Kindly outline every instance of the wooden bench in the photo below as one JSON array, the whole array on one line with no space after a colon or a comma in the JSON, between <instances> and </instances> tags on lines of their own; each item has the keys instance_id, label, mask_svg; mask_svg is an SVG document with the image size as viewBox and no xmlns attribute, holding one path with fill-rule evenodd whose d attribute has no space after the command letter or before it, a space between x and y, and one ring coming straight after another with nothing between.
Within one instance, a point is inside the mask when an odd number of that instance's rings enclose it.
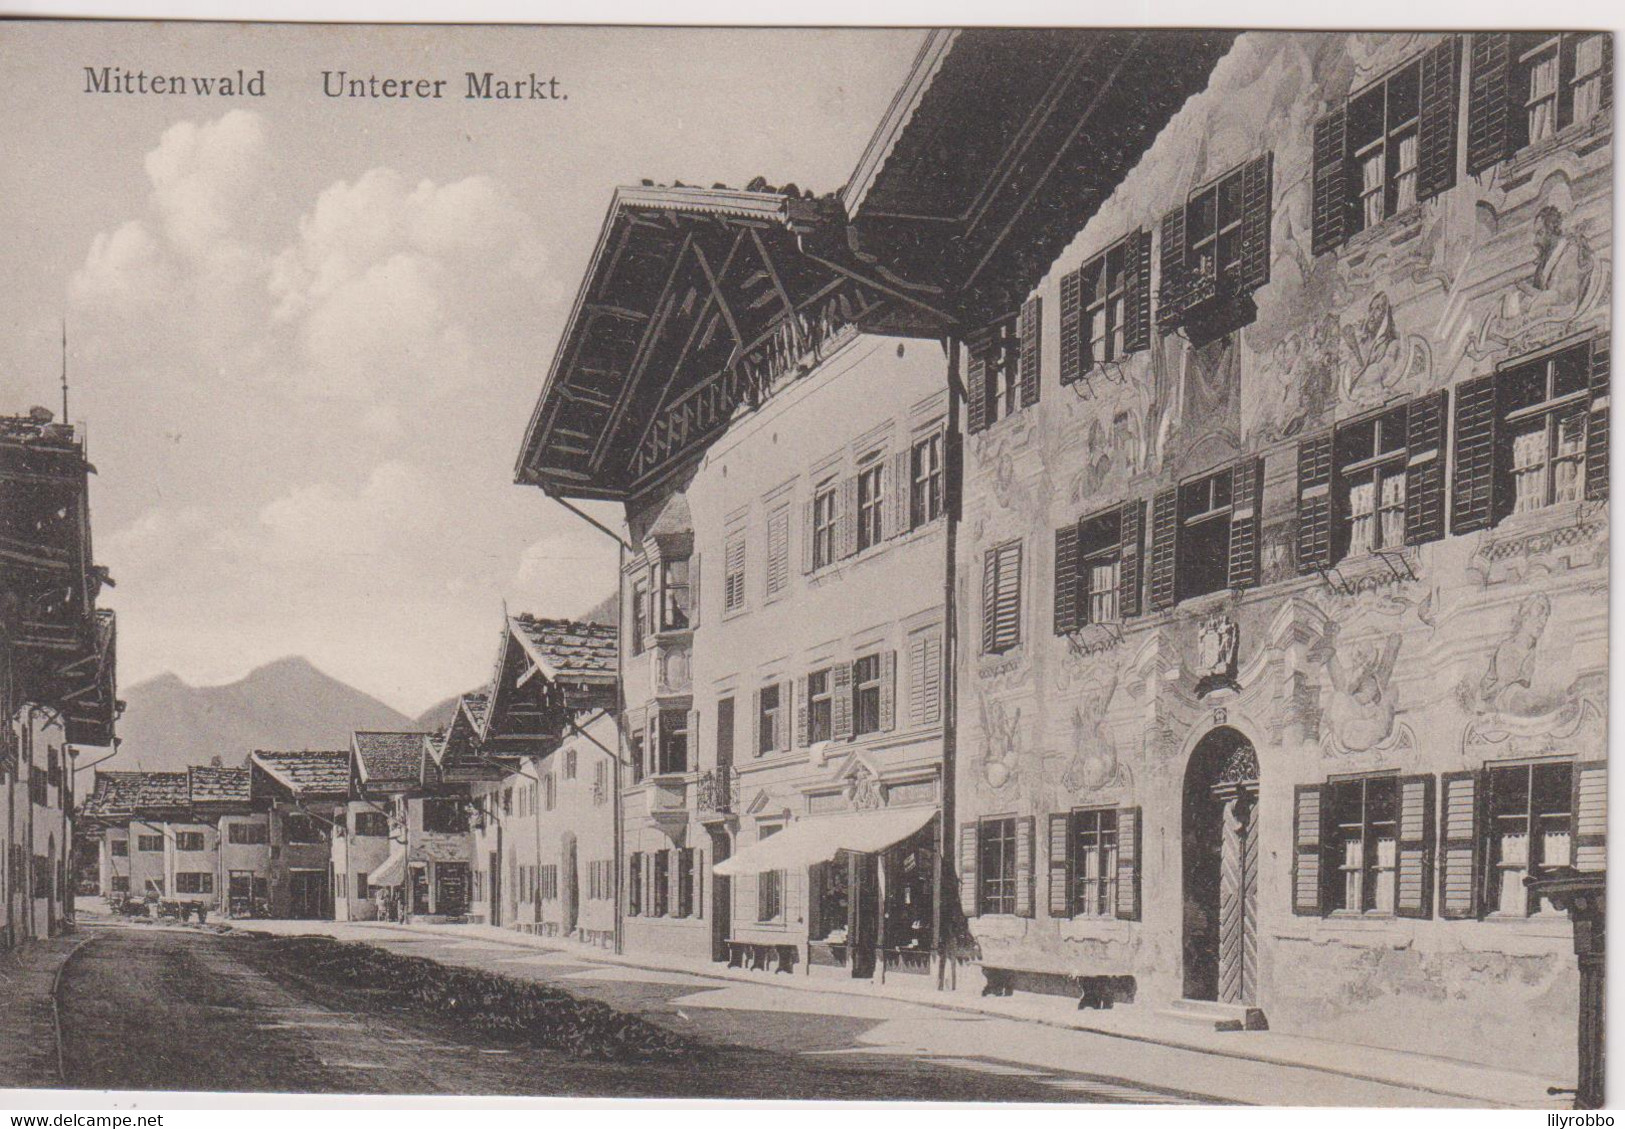
<instances>
[{"instance_id":1,"label":"wooden bench","mask_svg":"<svg viewBox=\"0 0 1625 1129\"><path fill-rule=\"evenodd\" d=\"M788 943L730 940L725 941L727 952L727 966L733 968L743 968L755 971L771 971L792 973L799 960L799 945Z\"/></svg>"},{"instance_id":2,"label":"wooden bench","mask_svg":"<svg viewBox=\"0 0 1625 1129\"><path fill-rule=\"evenodd\" d=\"M1018 990L1037 994L1056 995L1076 998L1078 1009L1109 1009L1116 1003L1133 1003L1136 992L1136 981L1132 975L1093 975L1062 973L1047 970L1014 966L993 966L981 965L986 982L982 991L983 996L1008 997Z\"/></svg>"}]
</instances>

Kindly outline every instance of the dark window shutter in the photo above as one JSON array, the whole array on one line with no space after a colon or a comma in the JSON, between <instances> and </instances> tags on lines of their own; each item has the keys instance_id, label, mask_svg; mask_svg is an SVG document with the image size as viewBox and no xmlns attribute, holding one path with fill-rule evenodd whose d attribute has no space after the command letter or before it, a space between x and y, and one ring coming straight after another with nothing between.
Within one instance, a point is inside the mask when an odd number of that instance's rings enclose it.
<instances>
[{"instance_id":1,"label":"dark window shutter","mask_svg":"<svg viewBox=\"0 0 1625 1129\"><path fill-rule=\"evenodd\" d=\"M1025 303L1021 311L1019 322L1019 358L1022 407L1035 405L1039 401L1041 389L1041 361L1042 297L1034 296Z\"/></svg>"},{"instance_id":2,"label":"dark window shutter","mask_svg":"<svg viewBox=\"0 0 1625 1129\"><path fill-rule=\"evenodd\" d=\"M1613 35L1605 35L1602 42L1601 93L1601 105L1605 108L1611 107L1613 95Z\"/></svg>"},{"instance_id":3,"label":"dark window shutter","mask_svg":"<svg viewBox=\"0 0 1625 1129\"><path fill-rule=\"evenodd\" d=\"M1232 504L1228 572L1228 586L1234 590L1258 586L1260 566L1260 539L1264 459L1257 457L1243 460L1234 466L1232 474Z\"/></svg>"},{"instance_id":4,"label":"dark window shutter","mask_svg":"<svg viewBox=\"0 0 1625 1129\"><path fill-rule=\"evenodd\" d=\"M1081 302L1081 271L1072 271L1060 279L1060 308L1059 331L1060 360L1059 383L1065 385L1074 383L1082 377L1085 367L1082 358L1083 340L1081 330L1082 307Z\"/></svg>"},{"instance_id":5,"label":"dark window shutter","mask_svg":"<svg viewBox=\"0 0 1625 1129\"><path fill-rule=\"evenodd\" d=\"M1292 908L1295 915L1319 916L1322 912L1322 805L1323 789L1321 785L1299 785L1295 787L1294 808L1294 851Z\"/></svg>"},{"instance_id":6,"label":"dark window shutter","mask_svg":"<svg viewBox=\"0 0 1625 1129\"><path fill-rule=\"evenodd\" d=\"M1048 916L1053 919L1071 918L1072 861L1071 856L1070 815L1066 813L1049 815L1049 889Z\"/></svg>"},{"instance_id":7,"label":"dark window shutter","mask_svg":"<svg viewBox=\"0 0 1625 1129\"><path fill-rule=\"evenodd\" d=\"M1452 490L1451 532L1456 535L1487 528L1494 522L1497 442L1496 377L1490 374L1463 382L1456 388L1454 417L1455 463Z\"/></svg>"},{"instance_id":8,"label":"dark window shutter","mask_svg":"<svg viewBox=\"0 0 1625 1129\"><path fill-rule=\"evenodd\" d=\"M1585 494L1588 499L1605 500L1609 497L1609 453L1608 449L1610 370L1610 338L1600 336L1592 343L1590 393L1590 410L1586 438L1586 473Z\"/></svg>"},{"instance_id":9,"label":"dark window shutter","mask_svg":"<svg viewBox=\"0 0 1625 1129\"><path fill-rule=\"evenodd\" d=\"M1571 808L1573 822L1571 832L1573 866L1580 871L1604 871L1606 867L1607 795L1607 760L1578 762L1574 767Z\"/></svg>"},{"instance_id":10,"label":"dark window shutter","mask_svg":"<svg viewBox=\"0 0 1625 1129\"><path fill-rule=\"evenodd\" d=\"M1313 165L1312 252L1317 255L1334 250L1344 242L1348 233L1349 203L1348 180L1346 169L1347 149L1347 107L1339 107L1319 119L1314 125L1312 153Z\"/></svg>"},{"instance_id":11,"label":"dark window shutter","mask_svg":"<svg viewBox=\"0 0 1625 1129\"><path fill-rule=\"evenodd\" d=\"M1136 806L1117 809L1118 850L1116 882L1116 916L1120 919L1136 921L1141 920L1141 809Z\"/></svg>"},{"instance_id":12,"label":"dark window shutter","mask_svg":"<svg viewBox=\"0 0 1625 1129\"><path fill-rule=\"evenodd\" d=\"M982 599L982 653L986 654L993 653L996 646L999 567L999 549L987 549L984 554L984 569Z\"/></svg>"},{"instance_id":13,"label":"dark window shutter","mask_svg":"<svg viewBox=\"0 0 1625 1129\"><path fill-rule=\"evenodd\" d=\"M1329 431L1300 441L1298 449L1298 511L1297 542L1298 572L1305 575L1330 567L1332 550L1332 509L1331 486L1333 459L1333 434Z\"/></svg>"},{"instance_id":14,"label":"dark window shutter","mask_svg":"<svg viewBox=\"0 0 1625 1129\"><path fill-rule=\"evenodd\" d=\"M977 916L979 912L978 895L978 855L979 851L978 832L978 822L972 821L961 824L959 848L960 896L961 908L967 918Z\"/></svg>"},{"instance_id":15,"label":"dark window shutter","mask_svg":"<svg viewBox=\"0 0 1625 1129\"><path fill-rule=\"evenodd\" d=\"M1159 261L1158 327L1165 335L1177 328L1183 318L1185 297L1189 284L1185 230L1185 207L1181 205L1166 213L1160 224L1161 238Z\"/></svg>"},{"instance_id":16,"label":"dark window shutter","mask_svg":"<svg viewBox=\"0 0 1625 1129\"><path fill-rule=\"evenodd\" d=\"M1451 34L1423 56L1420 65L1420 96L1418 130L1417 196L1419 200L1427 200L1453 187L1456 181L1458 82L1460 38Z\"/></svg>"},{"instance_id":17,"label":"dark window shutter","mask_svg":"<svg viewBox=\"0 0 1625 1129\"><path fill-rule=\"evenodd\" d=\"M1079 625L1078 589L1079 585L1077 556L1078 544L1078 525L1074 522L1058 529L1055 535L1054 602L1054 631L1058 636L1074 632ZM984 581L984 605L987 600Z\"/></svg>"},{"instance_id":18,"label":"dark window shutter","mask_svg":"<svg viewBox=\"0 0 1625 1129\"><path fill-rule=\"evenodd\" d=\"M1142 499L1121 504L1119 521L1121 552L1118 601L1120 618L1126 619L1141 614L1142 566L1145 503Z\"/></svg>"},{"instance_id":19,"label":"dark window shutter","mask_svg":"<svg viewBox=\"0 0 1625 1129\"><path fill-rule=\"evenodd\" d=\"M1472 38L1468 106L1467 149L1467 173L1475 176L1508 155L1510 140L1510 115L1513 111L1510 98L1511 36L1506 32L1475 32Z\"/></svg>"},{"instance_id":20,"label":"dark window shutter","mask_svg":"<svg viewBox=\"0 0 1625 1129\"><path fill-rule=\"evenodd\" d=\"M1446 773L1441 777L1442 799L1438 860L1440 917L1454 919L1478 917L1479 893L1478 857L1479 834L1480 774L1474 771Z\"/></svg>"},{"instance_id":21,"label":"dark window shutter","mask_svg":"<svg viewBox=\"0 0 1625 1129\"><path fill-rule=\"evenodd\" d=\"M1428 918L1432 916L1432 856L1434 843L1435 779L1432 775L1403 776L1398 780L1399 804L1397 827L1395 914L1402 917Z\"/></svg>"},{"instance_id":22,"label":"dark window shutter","mask_svg":"<svg viewBox=\"0 0 1625 1129\"><path fill-rule=\"evenodd\" d=\"M809 746L810 742L808 676L802 675L797 680L798 692L796 698L795 745L803 748ZM728 702L731 711L731 698Z\"/></svg>"},{"instance_id":23,"label":"dark window shutter","mask_svg":"<svg viewBox=\"0 0 1625 1129\"><path fill-rule=\"evenodd\" d=\"M966 385L967 401L967 432L974 434L986 428L988 424L987 381L990 347L984 342L969 347L967 351Z\"/></svg>"},{"instance_id":24,"label":"dark window shutter","mask_svg":"<svg viewBox=\"0 0 1625 1129\"><path fill-rule=\"evenodd\" d=\"M1442 539L1445 531L1445 464L1448 391L1443 389L1416 399L1410 404L1407 414L1407 455L1405 511L1405 542L1411 546Z\"/></svg>"},{"instance_id":25,"label":"dark window shutter","mask_svg":"<svg viewBox=\"0 0 1625 1129\"><path fill-rule=\"evenodd\" d=\"M804 574L811 574L814 570L814 530L814 502L809 499L803 503L802 542L802 569Z\"/></svg>"},{"instance_id":26,"label":"dark window shutter","mask_svg":"<svg viewBox=\"0 0 1625 1129\"><path fill-rule=\"evenodd\" d=\"M1015 822L1015 915L1022 917L1035 917L1035 818L1029 815L1018 818Z\"/></svg>"},{"instance_id":27,"label":"dark window shutter","mask_svg":"<svg viewBox=\"0 0 1625 1129\"><path fill-rule=\"evenodd\" d=\"M1152 503L1152 520L1149 571L1149 601L1151 610L1155 611L1172 607L1176 601L1175 572L1178 520L1176 487L1155 494Z\"/></svg>"},{"instance_id":28,"label":"dark window shutter","mask_svg":"<svg viewBox=\"0 0 1625 1129\"><path fill-rule=\"evenodd\" d=\"M850 739L853 734L852 691L852 667L850 663L839 663L832 666L830 674L832 726L832 738L838 740Z\"/></svg>"},{"instance_id":29,"label":"dark window shutter","mask_svg":"<svg viewBox=\"0 0 1625 1129\"><path fill-rule=\"evenodd\" d=\"M1124 341L1125 355L1149 348L1151 339L1151 234L1142 228L1130 236L1126 250L1125 336Z\"/></svg>"},{"instance_id":30,"label":"dark window shutter","mask_svg":"<svg viewBox=\"0 0 1625 1129\"><path fill-rule=\"evenodd\" d=\"M1249 292L1267 284L1270 276L1272 197L1272 153L1267 153L1245 164L1242 173L1242 206L1241 287Z\"/></svg>"},{"instance_id":31,"label":"dark window shutter","mask_svg":"<svg viewBox=\"0 0 1625 1129\"><path fill-rule=\"evenodd\" d=\"M718 700L717 704L716 739L716 764L720 767L730 767L734 760L735 720L735 698L729 697Z\"/></svg>"}]
</instances>

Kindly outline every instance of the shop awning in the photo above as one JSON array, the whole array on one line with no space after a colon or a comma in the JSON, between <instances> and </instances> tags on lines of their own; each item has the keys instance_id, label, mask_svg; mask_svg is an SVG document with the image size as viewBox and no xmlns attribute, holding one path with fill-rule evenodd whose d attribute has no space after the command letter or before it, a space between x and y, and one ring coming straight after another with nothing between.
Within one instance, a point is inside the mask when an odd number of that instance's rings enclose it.
<instances>
[{"instance_id":1,"label":"shop awning","mask_svg":"<svg viewBox=\"0 0 1625 1129\"><path fill-rule=\"evenodd\" d=\"M899 809L884 809L804 819L790 824L783 830L745 849L714 867L714 873L725 876L746 875L777 870L800 870L817 863L831 860L842 850L864 853L878 852L906 839L927 825L937 814L935 807L911 807Z\"/></svg>"},{"instance_id":2,"label":"shop awning","mask_svg":"<svg viewBox=\"0 0 1625 1129\"><path fill-rule=\"evenodd\" d=\"M395 844L385 862L368 876L368 885L375 887L391 887L401 885L405 879L406 859L406 849L404 844Z\"/></svg>"}]
</instances>

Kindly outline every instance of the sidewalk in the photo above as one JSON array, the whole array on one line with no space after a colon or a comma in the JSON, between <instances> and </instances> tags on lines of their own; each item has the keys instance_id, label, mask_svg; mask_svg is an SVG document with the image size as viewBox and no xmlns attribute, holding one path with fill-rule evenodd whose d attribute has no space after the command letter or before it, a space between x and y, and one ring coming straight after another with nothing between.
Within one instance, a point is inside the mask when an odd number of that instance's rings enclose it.
<instances>
[{"instance_id":1,"label":"sidewalk","mask_svg":"<svg viewBox=\"0 0 1625 1129\"><path fill-rule=\"evenodd\" d=\"M363 939L368 931L396 931L493 942L517 948L567 954L582 964L684 974L721 982L742 983L800 992L888 999L951 1012L991 1016L1254 1063L1303 1069L1413 1092L1463 1105L1543 1109L1569 1109L1567 1098L1546 1094L1552 1079L1450 1059L1274 1032L1217 1032L1157 1014L1152 1006L1140 1004L1080 1012L1072 999L1028 994L1009 997L982 997L967 991L938 992L928 985L895 978L886 983L733 969L711 962L659 955L619 956L600 949L485 925L342 923L346 933ZM242 922L243 929L279 932L332 932L333 922Z\"/></svg>"},{"instance_id":2,"label":"sidewalk","mask_svg":"<svg viewBox=\"0 0 1625 1129\"><path fill-rule=\"evenodd\" d=\"M0 953L0 1087L31 1088L50 1088L62 1085L58 1052L54 991L58 974L72 952L90 937L82 932L39 941L26 942L14 951Z\"/></svg>"}]
</instances>

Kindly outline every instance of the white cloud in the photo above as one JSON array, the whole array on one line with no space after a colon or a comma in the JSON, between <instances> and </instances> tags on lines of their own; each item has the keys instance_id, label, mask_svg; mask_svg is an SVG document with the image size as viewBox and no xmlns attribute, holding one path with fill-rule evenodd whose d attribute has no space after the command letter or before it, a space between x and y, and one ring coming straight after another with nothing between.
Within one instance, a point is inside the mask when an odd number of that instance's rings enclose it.
<instances>
[{"instance_id":1,"label":"white cloud","mask_svg":"<svg viewBox=\"0 0 1625 1129\"><path fill-rule=\"evenodd\" d=\"M258 521L268 535L257 543L267 557L280 562L330 560L340 557L386 553L391 548L407 547L414 539L432 534L440 525L445 512L443 496L437 485L418 469L398 460L378 465L359 488L350 490L325 482L295 488L261 508Z\"/></svg>"},{"instance_id":2,"label":"white cloud","mask_svg":"<svg viewBox=\"0 0 1625 1129\"><path fill-rule=\"evenodd\" d=\"M263 119L255 113L235 109L214 122L179 122L165 131L157 148L148 153L143 164L153 187L153 201L172 246L197 258L207 259L232 252L232 244L240 235L252 203L263 191L268 156L267 133Z\"/></svg>"},{"instance_id":3,"label":"white cloud","mask_svg":"<svg viewBox=\"0 0 1625 1129\"><path fill-rule=\"evenodd\" d=\"M509 585L509 599L513 610L549 615L580 616L615 591L619 565L617 547L604 535L579 520L535 541L525 547Z\"/></svg>"}]
</instances>

